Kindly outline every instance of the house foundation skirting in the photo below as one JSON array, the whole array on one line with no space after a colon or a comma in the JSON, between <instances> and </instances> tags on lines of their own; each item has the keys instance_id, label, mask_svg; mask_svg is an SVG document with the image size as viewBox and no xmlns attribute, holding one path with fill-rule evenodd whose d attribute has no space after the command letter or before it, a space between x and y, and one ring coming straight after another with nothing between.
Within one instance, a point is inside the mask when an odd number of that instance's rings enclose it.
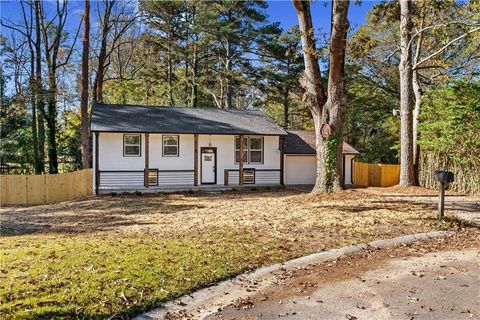
<instances>
[{"instance_id":1,"label":"house foundation skirting","mask_svg":"<svg viewBox=\"0 0 480 320\"><path fill-rule=\"evenodd\" d=\"M209 192L220 192L232 190L247 190L251 189L262 188L283 189L284 187L278 184L265 184L261 185L231 185L227 186L219 185L203 185L197 186L189 185L179 186L157 187L149 187L147 188L141 185L135 186L125 186L107 187L103 187L99 188L99 194L126 193L133 193L137 192L146 193L156 193L167 192L165 193L178 192L202 191Z\"/></svg>"}]
</instances>

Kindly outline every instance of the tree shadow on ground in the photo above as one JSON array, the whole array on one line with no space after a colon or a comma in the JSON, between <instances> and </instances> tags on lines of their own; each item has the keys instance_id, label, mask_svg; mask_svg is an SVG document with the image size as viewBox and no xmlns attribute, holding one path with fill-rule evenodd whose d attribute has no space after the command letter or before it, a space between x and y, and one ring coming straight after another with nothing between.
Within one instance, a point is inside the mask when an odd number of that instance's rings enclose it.
<instances>
[{"instance_id":1,"label":"tree shadow on ground","mask_svg":"<svg viewBox=\"0 0 480 320\"><path fill-rule=\"evenodd\" d=\"M157 222L146 219L154 210L156 214L165 215L181 213L189 210L203 208L203 206L196 204L174 203L163 197L145 199L99 198L83 201L76 201L57 204L32 207L12 208L3 208L0 219L1 225L0 236L9 236L39 233L59 233L72 234L102 232L135 225L153 225Z\"/></svg>"}]
</instances>

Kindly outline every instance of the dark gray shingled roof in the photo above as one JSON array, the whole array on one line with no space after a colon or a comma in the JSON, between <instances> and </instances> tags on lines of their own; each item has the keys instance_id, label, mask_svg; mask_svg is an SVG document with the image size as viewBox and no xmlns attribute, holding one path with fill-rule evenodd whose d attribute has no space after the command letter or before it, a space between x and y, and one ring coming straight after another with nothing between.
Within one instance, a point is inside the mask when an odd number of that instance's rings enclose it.
<instances>
[{"instance_id":1,"label":"dark gray shingled roof","mask_svg":"<svg viewBox=\"0 0 480 320\"><path fill-rule=\"evenodd\" d=\"M288 134L284 141L284 154L316 154L315 148L316 140L314 131L287 131ZM360 153L347 143L343 141L343 154L358 154Z\"/></svg>"},{"instance_id":2,"label":"dark gray shingled roof","mask_svg":"<svg viewBox=\"0 0 480 320\"><path fill-rule=\"evenodd\" d=\"M220 134L243 134L266 135L286 135L286 132L269 118L258 112L250 111L227 110L212 108L192 108L160 107L129 105L94 104L92 108L91 131L98 132L134 132L179 133Z\"/></svg>"}]
</instances>

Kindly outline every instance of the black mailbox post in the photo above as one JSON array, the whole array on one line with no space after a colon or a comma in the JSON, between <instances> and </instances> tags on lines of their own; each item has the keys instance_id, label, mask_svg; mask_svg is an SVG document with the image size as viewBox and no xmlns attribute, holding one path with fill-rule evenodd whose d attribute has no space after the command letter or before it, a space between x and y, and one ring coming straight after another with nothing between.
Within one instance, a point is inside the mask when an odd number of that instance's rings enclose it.
<instances>
[{"instance_id":1,"label":"black mailbox post","mask_svg":"<svg viewBox=\"0 0 480 320\"><path fill-rule=\"evenodd\" d=\"M434 172L434 179L440 183L439 198L439 203L438 207L439 213L439 217L440 221L443 221L444 217L444 207L445 189L448 185L449 183L454 182L454 175L452 172L446 171L438 170Z\"/></svg>"}]
</instances>

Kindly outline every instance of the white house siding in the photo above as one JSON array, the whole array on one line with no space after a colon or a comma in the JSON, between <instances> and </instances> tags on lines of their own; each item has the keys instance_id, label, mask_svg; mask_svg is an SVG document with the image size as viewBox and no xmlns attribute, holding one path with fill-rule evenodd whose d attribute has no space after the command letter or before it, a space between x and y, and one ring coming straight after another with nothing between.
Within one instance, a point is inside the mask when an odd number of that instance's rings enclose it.
<instances>
[{"instance_id":1,"label":"white house siding","mask_svg":"<svg viewBox=\"0 0 480 320\"><path fill-rule=\"evenodd\" d=\"M125 187L142 188L143 186L143 178L145 148L145 135L141 134L141 155L125 157L123 155L123 133L103 133L99 133L99 171L130 171L128 172L100 172L100 187L121 188Z\"/></svg>"},{"instance_id":2,"label":"white house siding","mask_svg":"<svg viewBox=\"0 0 480 320\"><path fill-rule=\"evenodd\" d=\"M145 162L144 158L145 152L145 135L141 133L141 156L131 156L123 157L123 133L105 133L101 132L99 135L99 170L102 171L106 170L113 171L136 170L144 170L144 166Z\"/></svg>"},{"instance_id":3,"label":"white house siding","mask_svg":"<svg viewBox=\"0 0 480 320\"><path fill-rule=\"evenodd\" d=\"M285 185L308 184L314 184L316 177L316 155L285 155ZM356 156L354 155L344 154L345 160L345 169L344 167L345 175L345 185L349 185L353 184L352 179L352 159Z\"/></svg>"},{"instance_id":4,"label":"white house siding","mask_svg":"<svg viewBox=\"0 0 480 320\"><path fill-rule=\"evenodd\" d=\"M123 139L124 133L111 133L99 132L99 171L117 171L112 173L100 172L100 187L122 188L143 188L143 172L145 164L145 134L141 134L141 155L137 157L124 157L123 152ZM193 186L194 152L194 134L179 134L179 156L162 156L162 134L150 133L149 138L149 169L159 169L159 186L165 187L172 186ZM201 185L201 147L217 147L217 185L224 185L224 169L238 169L238 164L235 164L234 158L235 152L234 147L235 135L199 135L198 144L199 159L198 168L198 181ZM244 168L269 169L280 170L279 136L264 136L264 164L244 164ZM270 172L256 172L256 184L280 184L280 171ZM229 179L230 184L238 184L238 175ZM191 172L162 172L162 170L191 170ZM233 177L236 173L231 173Z\"/></svg>"},{"instance_id":5,"label":"white house siding","mask_svg":"<svg viewBox=\"0 0 480 320\"><path fill-rule=\"evenodd\" d=\"M194 134L179 134L179 152L178 156L162 156L163 141L162 134L149 134L149 168L154 169L159 169L158 178L158 185L163 187L176 186L194 185L194 175L193 171L194 155ZM160 170L193 170L188 172L163 172Z\"/></svg>"},{"instance_id":6,"label":"white house siding","mask_svg":"<svg viewBox=\"0 0 480 320\"><path fill-rule=\"evenodd\" d=\"M149 134L149 167L162 170L193 170L194 156L194 134L179 134L179 156L162 156L163 141L162 134ZM166 134L169 135L177 135L175 134Z\"/></svg>"}]
</instances>

